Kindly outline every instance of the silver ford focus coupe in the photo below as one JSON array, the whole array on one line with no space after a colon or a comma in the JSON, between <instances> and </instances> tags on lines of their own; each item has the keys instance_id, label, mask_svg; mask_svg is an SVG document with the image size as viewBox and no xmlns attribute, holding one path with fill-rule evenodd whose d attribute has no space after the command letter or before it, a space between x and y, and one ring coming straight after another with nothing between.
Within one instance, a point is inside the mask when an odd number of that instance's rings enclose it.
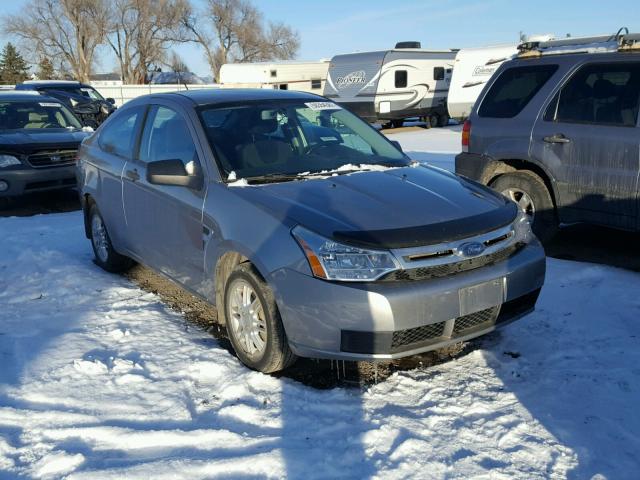
<instances>
[{"instance_id":1,"label":"silver ford focus coupe","mask_svg":"<svg viewBox=\"0 0 640 480\"><path fill-rule=\"evenodd\" d=\"M411 161L395 144L353 114L322 97L299 92L231 89L169 93L136 98L117 111L81 147L77 171L87 236L91 240L97 264L109 272L123 271L138 260L218 307L218 322L225 326L239 360L254 369L269 373L290 366L298 356L350 360L386 360L419 353L482 335L533 310L545 277L545 255L523 212L514 203L487 188L448 172Z\"/></svg>"}]
</instances>

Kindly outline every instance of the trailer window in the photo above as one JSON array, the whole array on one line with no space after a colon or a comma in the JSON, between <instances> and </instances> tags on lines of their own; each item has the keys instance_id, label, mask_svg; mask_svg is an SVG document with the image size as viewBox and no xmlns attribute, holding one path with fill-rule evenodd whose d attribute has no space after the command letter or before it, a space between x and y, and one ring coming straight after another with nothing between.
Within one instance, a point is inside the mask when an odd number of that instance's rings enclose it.
<instances>
[{"instance_id":1,"label":"trailer window","mask_svg":"<svg viewBox=\"0 0 640 480\"><path fill-rule=\"evenodd\" d=\"M502 118L512 118L519 114L555 72L559 66L555 65L538 65L534 66L516 67L506 69L492 85L483 100L478 111L479 117Z\"/></svg>"},{"instance_id":2,"label":"trailer window","mask_svg":"<svg viewBox=\"0 0 640 480\"><path fill-rule=\"evenodd\" d=\"M408 81L408 74L406 70L396 70L395 73L395 87L398 88L402 88L407 87Z\"/></svg>"},{"instance_id":3,"label":"trailer window","mask_svg":"<svg viewBox=\"0 0 640 480\"><path fill-rule=\"evenodd\" d=\"M288 90L288 84L280 84L279 87L280 90Z\"/></svg>"},{"instance_id":4,"label":"trailer window","mask_svg":"<svg viewBox=\"0 0 640 480\"><path fill-rule=\"evenodd\" d=\"M277 70L272 70L270 71L270 75L273 79L274 78L277 76Z\"/></svg>"},{"instance_id":5,"label":"trailer window","mask_svg":"<svg viewBox=\"0 0 640 480\"><path fill-rule=\"evenodd\" d=\"M321 89L322 85L322 83L321 79L312 79L311 82L311 89Z\"/></svg>"},{"instance_id":6,"label":"trailer window","mask_svg":"<svg viewBox=\"0 0 640 480\"><path fill-rule=\"evenodd\" d=\"M445 76L445 71L444 67L434 67L433 72L433 76L434 80L444 80Z\"/></svg>"}]
</instances>

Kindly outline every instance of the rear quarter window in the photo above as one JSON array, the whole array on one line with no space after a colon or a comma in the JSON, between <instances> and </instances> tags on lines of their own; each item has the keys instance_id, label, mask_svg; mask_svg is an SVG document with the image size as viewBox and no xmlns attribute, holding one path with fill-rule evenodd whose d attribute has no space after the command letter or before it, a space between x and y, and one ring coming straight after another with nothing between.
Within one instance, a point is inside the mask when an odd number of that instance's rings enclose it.
<instances>
[{"instance_id":1,"label":"rear quarter window","mask_svg":"<svg viewBox=\"0 0 640 480\"><path fill-rule=\"evenodd\" d=\"M500 118L512 118L519 114L556 71L558 65L541 65L514 67L504 70L487 92L478 111L479 117Z\"/></svg>"}]
</instances>

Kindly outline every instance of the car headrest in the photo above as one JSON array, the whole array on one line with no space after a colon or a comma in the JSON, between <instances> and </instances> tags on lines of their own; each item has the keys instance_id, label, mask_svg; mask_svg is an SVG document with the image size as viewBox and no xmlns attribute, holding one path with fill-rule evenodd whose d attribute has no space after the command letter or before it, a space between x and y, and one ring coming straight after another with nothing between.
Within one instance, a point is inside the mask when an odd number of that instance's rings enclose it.
<instances>
[{"instance_id":1,"label":"car headrest","mask_svg":"<svg viewBox=\"0 0 640 480\"><path fill-rule=\"evenodd\" d=\"M276 131L278 127L278 123L277 119L262 119L252 124L249 128L249 134L267 134L272 133Z\"/></svg>"},{"instance_id":2,"label":"car headrest","mask_svg":"<svg viewBox=\"0 0 640 480\"><path fill-rule=\"evenodd\" d=\"M593 94L595 98L600 99L605 99L617 95L617 89L611 81L604 79L599 79L594 83L593 90Z\"/></svg>"}]
</instances>

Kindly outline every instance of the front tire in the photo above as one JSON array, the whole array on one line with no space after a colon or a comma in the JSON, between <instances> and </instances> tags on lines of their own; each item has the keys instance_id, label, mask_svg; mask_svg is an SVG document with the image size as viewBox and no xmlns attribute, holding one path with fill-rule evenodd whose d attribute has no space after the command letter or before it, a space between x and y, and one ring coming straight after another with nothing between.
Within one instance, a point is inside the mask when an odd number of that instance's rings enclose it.
<instances>
[{"instance_id":1,"label":"front tire","mask_svg":"<svg viewBox=\"0 0 640 480\"><path fill-rule=\"evenodd\" d=\"M293 364L296 358L289 346L279 312L271 289L250 263L242 263L235 268L225 285L224 304L227 331L230 340L239 359L250 368L265 373L270 373L282 370Z\"/></svg>"},{"instance_id":2,"label":"front tire","mask_svg":"<svg viewBox=\"0 0 640 480\"><path fill-rule=\"evenodd\" d=\"M131 267L134 263L131 259L116 252L112 244L103 219L95 203L90 206L89 216L90 238L95 258L95 263L103 269L111 273L119 273L125 271Z\"/></svg>"},{"instance_id":3,"label":"front tire","mask_svg":"<svg viewBox=\"0 0 640 480\"><path fill-rule=\"evenodd\" d=\"M505 174L500 176L490 184L491 187L517 203L522 210L528 215L534 233L542 243L549 242L556 234L559 228L556 211L550 194L543 180L533 172L523 170Z\"/></svg>"}]
</instances>

